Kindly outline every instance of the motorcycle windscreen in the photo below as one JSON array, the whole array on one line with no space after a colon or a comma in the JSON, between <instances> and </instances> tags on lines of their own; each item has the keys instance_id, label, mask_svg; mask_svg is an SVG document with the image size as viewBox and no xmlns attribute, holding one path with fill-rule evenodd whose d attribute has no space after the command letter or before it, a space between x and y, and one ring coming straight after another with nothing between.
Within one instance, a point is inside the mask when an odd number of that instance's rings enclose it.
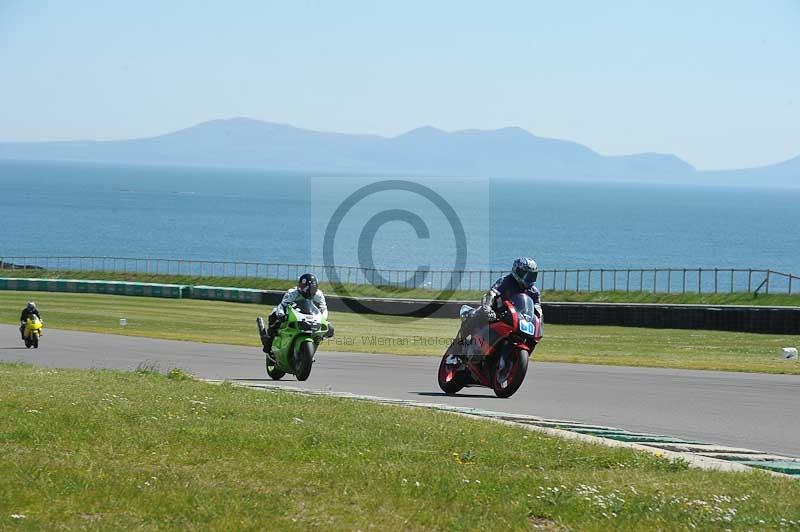
<instances>
[{"instance_id":1,"label":"motorcycle windscreen","mask_svg":"<svg viewBox=\"0 0 800 532\"><path fill-rule=\"evenodd\" d=\"M312 300L306 299L302 299L295 302L297 308L301 313L311 315L316 315L321 313L318 307L314 304Z\"/></svg>"},{"instance_id":2,"label":"motorcycle windscreen","mask_svg":"<svg viewBox=\"0 0 800 532\"><path fill-rule=\"evenodd\" d=\"M518 314L528 322L533 322L535 306L531 297L525 293L520 293L513 295L510 299L510 301L515 308Z\"/></svg>"}]
</instances>

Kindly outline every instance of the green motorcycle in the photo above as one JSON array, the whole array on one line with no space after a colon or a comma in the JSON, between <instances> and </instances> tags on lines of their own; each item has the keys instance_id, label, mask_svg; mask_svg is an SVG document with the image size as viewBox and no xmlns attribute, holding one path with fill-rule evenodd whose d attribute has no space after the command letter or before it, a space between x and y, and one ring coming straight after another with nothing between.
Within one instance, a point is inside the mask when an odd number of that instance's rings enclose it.
<instances>
[{"instance_id":1,"label":"green motorcycle","mask_svg":"<svg viewBox=\"0 0 800 532\"><path fill-rule=\"evenodd\" d=\"M271 352L265 355L266 369L269 376L274 380L278 380L287 374L294 374L299 381L304 381L309 377L317 348L323 339L333 336L333 328L314 303L310 300L303 299L293 303L286 308L286 316L278 330L278 334L274 339ZM263 318L258 317L256 321L263 343L266 333L266 329Z\"/></svg>"}]
</instances>

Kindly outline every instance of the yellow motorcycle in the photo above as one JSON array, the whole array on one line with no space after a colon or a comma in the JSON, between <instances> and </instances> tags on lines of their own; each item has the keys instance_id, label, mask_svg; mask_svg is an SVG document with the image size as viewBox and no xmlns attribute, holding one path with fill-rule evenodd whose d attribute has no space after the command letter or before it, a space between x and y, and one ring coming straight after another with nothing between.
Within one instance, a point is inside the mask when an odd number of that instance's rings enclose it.
<instances>
[{"instance_id":1,"label":"yellow motorcycle","mask_svg":"<svg viewBox=\"0 0 800 532\"><path fill-rule=\"evenodd\" d=\"M34 315L26 319L23 335L26 348L38 348L40 336L42 335L43 323L39 317Z\"/></svg>"}]
</instances>

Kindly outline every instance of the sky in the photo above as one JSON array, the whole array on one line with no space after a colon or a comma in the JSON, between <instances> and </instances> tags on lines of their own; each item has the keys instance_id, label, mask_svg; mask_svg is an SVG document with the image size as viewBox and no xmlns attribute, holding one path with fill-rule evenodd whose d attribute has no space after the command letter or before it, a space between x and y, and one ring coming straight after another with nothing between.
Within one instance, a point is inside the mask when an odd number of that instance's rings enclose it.
<instances>
[{"instance_id":1,"label":"sky","mask_svg":"<svg viewBox=\"0 0 800 532\"><path fill-rule=\"evenodd\" d=\"M0 141L21 141L136 138L161 134L211 119L243 116L318 130L393 136L425 124L449 130L519 126L541 136L575 140L607 155L647 152L674 153L700 169L742 168L773 163L800 155L800 0L610 1L521 1L517 2L429 1L364 2L337 0L191 2L139 0L135 2L0 0Z\"/></svg>"}]
</instances>

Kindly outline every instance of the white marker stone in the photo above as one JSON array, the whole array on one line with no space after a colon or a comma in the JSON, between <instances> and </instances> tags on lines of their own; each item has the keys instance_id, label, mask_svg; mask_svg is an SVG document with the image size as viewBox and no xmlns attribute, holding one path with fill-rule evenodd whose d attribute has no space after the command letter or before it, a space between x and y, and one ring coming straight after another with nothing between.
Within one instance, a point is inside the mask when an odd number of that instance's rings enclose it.
<instances>
[{"instance_id":1,"label":"white marker stone","mask_svg":"<svg viewBox=\"0 0 800 532\"><path fill-rule=\"evenodd\" d=\"M120 327L125 327L127 323L127 320L125 318L121 318L119 321Z\"/></svg>"},{"instance_id":2,"label":"white marker stone","mask_svg":"<svg viewBox=\"0 0 800 532\"><path fill-rule=\"evenodd\" d=\"M787 347L782 349L782 358L785 360L798 360L798 352L797 348L791 347Z\"/></svg>"}]
</instances>

